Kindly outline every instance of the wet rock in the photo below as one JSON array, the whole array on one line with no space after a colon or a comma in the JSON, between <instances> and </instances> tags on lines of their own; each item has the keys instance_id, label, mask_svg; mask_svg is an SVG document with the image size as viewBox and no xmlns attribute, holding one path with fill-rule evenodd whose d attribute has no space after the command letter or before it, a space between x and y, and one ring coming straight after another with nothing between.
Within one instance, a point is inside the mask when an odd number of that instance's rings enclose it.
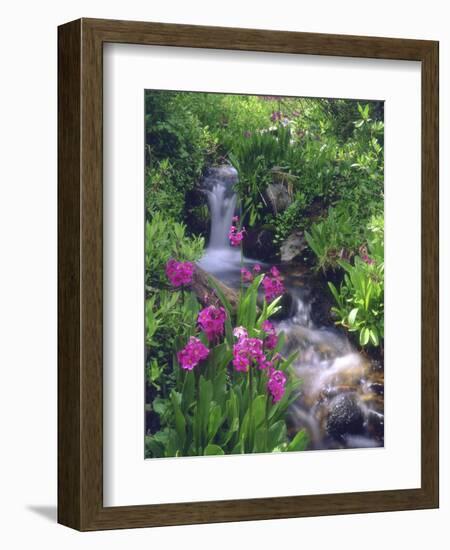
<instances>
[{"instance_id":1,"label":"wet rock","mask_svg":"<svg viewBox=\"0 0 450 550\"><path fill-rule=\"evenodd\" d=\"M243 252L246 257L259 260L263 262L268 262L274 259L277 251L274 242L274 232L267 228L262 227L258 228L252 228L248 229L243 242Z\"/></svg>"},{"instance_id":2,"label":"wet rock","mask_svg":"<svg viewBox=\"0 0 450 550\"><path fill-rule=\"evenodd\" d=\"M370 410L368 414L368 433L374 437L379 440L384 440L384 415L373 410Z\"/></svg>"},{"instance_id":3,"label":"wet rock","mask_svg":"<svg viewBox=\"0 0 450 550\"><path fill-rule=\"evenodd\" d=\"M295 180L299 178L293 175L286 172L283 168L278 166L274 166L271 170L272 180L273 184L281 184L286 186L288 192L291 196L294 183L294 179Z\"/></svg>"},{"instance_id":4,"label":"wet rock","mask_svg":"<svg viewBox=\"0 0 450 550\"><path fill-rule=\"evenodd\" d=\"M377 440L369 437L357 435L349 435L344 438L345 444L345 448L355 448L353 449L362 448L371 448L380 446L380 442Z\"/></svg>"},{"instance_id":5,"label":"wet rock","mask_svg":"<svg viewBox=\"0 0 450 550\"><path fill-rule=\"evenodd\" d=\"M369 392L372 392L379 395L384 395L384 384L379 382L373 382L368 384L368 388L367 388Z\"/></svg>"},{"instance_id":6,"label":"wet rock","mask_svg":"<svg viewBox=\"0 0 450 550\"><path fill-rule=\"evenodd\" d=\"M281 183L272 183L267 186L265 193L267 199L275 215L283 211L292 203L292 199L285 185Z\"/></svg>"},{"instance_id":7,"label":"wet rock","mask_svg":"<svg viewBox=\"0 0 450 550\"><path fill-rule=\"evenodd\" d=\"M282 244L280 248L281 260L283 262L288 262L292 261L300 256L307 247L303 232L297 231L289 235L285 241Z\"/></svg>"},{"instance_id":8,"label":"wet rock","mask_svg":"<svg viewBox=\"0 0 450 550\"><path fill-rule=\"evenodd\" d=\"M353 393L340 395L333 399L329 407L329 412L326 427L328 434L337 439L340 439L347 434L356 435L363 433L364 425L364 415L358 397Z\"/></svg>"}]
</instances>

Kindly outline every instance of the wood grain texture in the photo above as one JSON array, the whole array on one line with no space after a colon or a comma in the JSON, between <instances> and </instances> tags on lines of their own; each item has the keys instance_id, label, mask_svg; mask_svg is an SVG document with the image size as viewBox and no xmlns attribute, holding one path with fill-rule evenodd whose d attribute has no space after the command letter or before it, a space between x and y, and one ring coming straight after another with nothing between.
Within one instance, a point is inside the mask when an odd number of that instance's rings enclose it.
<instances>
[{"instance_id":1,"label":"wood grain texture","mask_svg":"<svg viewBox=\"0 0 450 550\"><path fill-rule=\"evenodd\" d=\"M80 118L81 108L80 86L81 82L81 22L79 21L60 28L58 34L58 522L78 528L81 526L80 521L81 499L79 478L81 454L81 448L79 439L82 411L80 399L80 252L81 245L80 232L80 213L81 153L80 146L81 122Z\"/></svg>"},{"instance_id":2,"label":"wood grain texture","mask_svg":"<svg viewBox=\"0 0 450 550\"><path fill-rule=\"evenodd\" d=\"M438 506L438 154L438 44L431 41L333 35L89 19L81 19L59 27L58 108L58 259L59 287L58 358L58 522L80 530L90 530L219 522L432 508ZM254 499L228 501L103 508L103 439L102 340L103 323L102 272L102 86L102 49L105 42L284 53L420 61L422 65L422 405L422 483L420 489Z\"/></svg>"}]
</instances>

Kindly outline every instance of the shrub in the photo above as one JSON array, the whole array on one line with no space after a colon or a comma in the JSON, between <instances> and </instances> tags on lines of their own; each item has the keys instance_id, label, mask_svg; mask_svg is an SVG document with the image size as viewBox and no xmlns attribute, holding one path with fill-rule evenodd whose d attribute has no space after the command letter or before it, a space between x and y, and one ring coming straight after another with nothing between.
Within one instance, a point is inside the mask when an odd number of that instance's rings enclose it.
<instances>
[{"instance_id":1,"label":"shrub","mask_svg":"<svg viewBox=\"0 0 450 550\"><path fill-rule=\"evenodd\" d=\"M195 331L195 322L200 306L195 296L189 292L161 290L147 299L145 306L146 346L147 381L159 390L161 395L166 396L175 383L172 368L173 351Z\"/></svg>"},{"instance_id":2,"label":"shrub","mask_svg":"<svg viewBox=\"0 0 450 550\"><path fill-rule=\"evenodd\" d=\"M290 129L281 127L275 132L257 132L247 138L243 137L236 141L229 156L232 163L239 173L239 179L236 185L236 189L241 201L243 212L243 217L247 219L250 226L263 221L263 213L268 210L264 194L267 186L272 180L270 169L276 166L283 167L287 152L290 146Z\"/></svg>"},{"instance_id":3,"label":"shrub","mask_svg":"<svg viewBox=\"0 0 450 550\"><path fill-rule=\"evenodd\" d=\"M165 273L165 268L167 261L171 258L177 258L181 261L188 261L195 262L202 256L204 248L204 237L188 236L186 226L182 223L176 222L169 218L161 212L156 212L151 220L146 222L145 247L145 263L146 285L147 289L156 288L160 289L166 287L168 283Z\"/></svg>"},{"instance_id":4,"label":"shrub","mask_svg":"<svg viewBox=\"0 0 450 550\"><path fill-rule=\"evenodd\" d=\"M363 346L381 346L384 336L384 257L383 234L383 219L379 217L373 219L369 227L370 232L367 245L360 248L360 254L355 256L353 264L342 260L337 261L345 271L344 280L340 286L339 291L330 281L328 284L337 305L332 310L338 317L337 323L358 335L359 344Z\"/></svg>"},{"instance_id":5,"label":"shrub","mask_svg":"<svg viewBox=\"0 0 450 550\"><path fill-rule=\"evenodd\" d=\"M340 260L352 257L363 241L363 229L356 225L347 205L345 203L341 203L335 207L330 207L326 218L311 225L310 232L305 231L305 238L309 246L316 255L317 269L321 269L325 272L329 269L336 269L339 265Z\"/></svg>"},{"instance_id":6,"label":"shrub","mask_svg":"<svg viewBox=\"0 0 450 550\"><path fill-rule=\"evenodd\" d=\"M199 120L190 110L186 104L187 94L174 92L152 91L147 90L145 95L146 107L146 204L149 217L158 211L165 211L167 215L171 216L177 219L184 219L186 194L193 189L202 174L205 167L209 162L209 157L214 155L216 143L206 127L202 126Z\"/></svg>"}]
</instances>

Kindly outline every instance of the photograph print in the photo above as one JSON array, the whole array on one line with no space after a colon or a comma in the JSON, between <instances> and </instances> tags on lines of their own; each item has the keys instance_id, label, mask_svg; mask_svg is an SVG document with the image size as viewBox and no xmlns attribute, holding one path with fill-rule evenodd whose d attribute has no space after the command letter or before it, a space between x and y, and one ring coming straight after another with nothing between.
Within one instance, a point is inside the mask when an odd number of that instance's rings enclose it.
<instances>
[{"instance_id":1,"label":"photograph print","mask_svg":"<svg viewBox=\"0 0 450 550\"><path fill-rule=\"evenodd\" d=\"M145 458L156 458L384 447L384 105L382 101L145 90L145 378Z\"/></svg>"}]
</instances>

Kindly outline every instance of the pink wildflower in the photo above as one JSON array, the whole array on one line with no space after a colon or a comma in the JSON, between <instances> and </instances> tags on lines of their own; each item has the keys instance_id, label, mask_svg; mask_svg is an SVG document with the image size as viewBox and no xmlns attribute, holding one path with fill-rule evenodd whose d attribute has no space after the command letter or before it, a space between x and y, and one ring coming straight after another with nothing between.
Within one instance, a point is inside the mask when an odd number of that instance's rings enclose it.
<instances>
[{"instance_id":1,"label":"pink wildflower","mask_svg":"<svg viewBox=\"0 0 450 550\"><path fill-rule=\"evenodd\" d=\"M247 331L244 327L240 326L233 329L233 334L236 338L240 339L248 336L248 332Z\"/></svg>"},{"instance_id":2,"label":"pink wildflower","mask_svg":"<svg viewBox=\"0 0 450 550\"><path fill-rule=\"evenodd\" d=\"M233 216L232 221L232 222L237 223L239 220L239 216Z\"/></svg>"},{"instance_id":3,"label":"pink wildflower","mask_svg":"<svg viewBox=\"0 0 450 550\"><path fill-rule=\"evenodd\" d=\"M209 353L209 349L196 337L191 337L187 345L183 349L178 352L177 357L179 362L182 369L187 370L191 370L202 360L206 359Z\"/></svg>"},{"instance_id":4,"label":"pink wildflower","mask_svg":"<svg viewBox=\"0 0 450 550\"><path fill-rule=\"evenodd\" d=\"M255 338L241 337L233 347L233 365L237 371L246 372L248 371L249 366L256 365L260 368L265 368L265 363L266 359L263 352L263 344L262 340Z\"/></svg>"},{"instance_id":5,"label":"pink wildflower","mask_svg":"<svg viewBox=\"0 0 450 550\"><path fill-rule=\"evenodd\" d=\"M253 280L253 276L251 272L249 270L245 268L241 268L241 275L243 282L252 282Z\"/></svg>"},{"instance_id":6,"label":"pink wildflower","mask_svg":"<svg viewBox=\"0 0 450 550\"><path fill-rule=\"evenodd\" d=\"M261 370L268 370L269 374L274 369L274 365L272 360L268 360L265 356L259 361L258 365L258 369Z\"/></svg>"},{"instance_id":7,"label":"pink wildflower","mask_svg":"<svg viewBox=\"0 0 450 550\"><path fill-rule=\"evenodd\" d=\"M276 267L277 266L272 266L272 268L270 270L270 274L275 278L279 278L281 275L279 271Z\"/></svg>"},{"instance_id":8,"label":"pink wildflower","mask_svg":"<svg viewBox=\"0 0 450 550\"><path fill-rule=\"evenodd\" d=\"M260 273L261 269L261 265L259 264L255 264L253 267L253 272L256 274Z\"/></svg>"},{"instance_id":9,"label":"pink wildflower","mask_svg":"<svg viewBox=\"0 0 450 550\"><path fill-rule=\"evenodd\" d=\"M235 247L240 245L244 237L245 232L245 228L238 230L236 226L232 225L230 228L228 235L230 242L231 246Z\"/></svg>"},{"instance_id":10,"label":"pink wildflower","mask_svg":"<svg viewBox=\"0 0 450 550\"><path fill-rule=\"evenodd\" d=\"M265 298L267 302L272 302L276 298L284 293L284 286L281 278L270 277L266 275L263 280L262 284L264 288Z\"/></svg>"},{"instance_id":11,"label":"pink wildflower","mask_svg":"<svg viewBox=\"0 0 450 550\"><path fill-rule=\"evenodd\" d=\"M212 341L223 334L226 315L225 309L222 307L218 308L214 306L208 306L200 311L198 317L198 323L202 331L206 334L208 341Z\"/></svg>"},{"instance_id":12,"label":"pink wildflower","mask_svg":"<svg viewBox=\"0 0 450 550\"><path fill-rule=\"evenodd\" d=\"M190 262L179 262L171 258L166 265L166 274L169 279L171 283L174 287L179 287L183 285L189 284L192 280L193 275L194 271L194 265Z\"/></svg>"},{"instance_id":13,"label":"pink wildflower","mask_svg":"<svg viewBox=\"0 0 450 550\"><path fill-rule=\"evenodd\" d=\"M286 375L282 371L273 369L269 373L269 379L267 385L267 389L272 398L272 402L275 403L280 401L284 395L285 391L285 387L287 379Z\"/></svg>"},{"instance_id":14,"label":"pink wildflower","mask_svg":"<svg viewBox=\"0 0 450 550\"><path fill-rule=\"evenodd\" d=\"M277 345L278 341L278 337L276 333L274 325L269 321L267 320L263 322L262 327L263 330L267 335L264 341L264 347L270 350L274 349Z\"/></svg>"}]
</instances>

